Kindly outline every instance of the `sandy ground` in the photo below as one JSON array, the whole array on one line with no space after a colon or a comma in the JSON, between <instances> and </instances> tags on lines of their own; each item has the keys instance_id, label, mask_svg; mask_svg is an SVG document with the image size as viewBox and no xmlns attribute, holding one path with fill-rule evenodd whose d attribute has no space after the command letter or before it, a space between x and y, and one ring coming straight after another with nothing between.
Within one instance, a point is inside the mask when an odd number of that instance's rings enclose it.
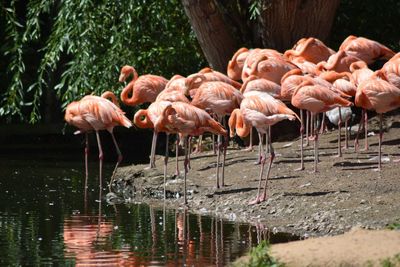
<instances>
[{"instance_id":1,"label":"sandy ground","mask_svg":"<svg viewBox=\"0 0 400 267\"><path fill-rule=\"evenodd\" d=\"M382 266L385 260L391 260L392 264L400 265L400 232L388 230L367 230L356 228L344 234L331 237L312 238L300 241L296 241L285 244L272 245L271 253L274 257L288 266L308 266L312 265L317 266Z\"/></svg>"},{"instance_id":2,"label":"sandy ground","mask_svg":"<svg viewBox=\"0 0 400 267\"><path fill-rule=\"evenodd\" d=\"M257 146L250 152L230 146L227 155L225 175L226 186L220 189L214 188L215 182L216 158L211 151L192 155L191 166L188 176L188 208L191 212L211 215L237 221L245 221L274 232L284 232L296 234L303 238L343 234L356 226L366 229L384 229L388 224L400 222L400 163L396 163L395 159L400 159L400 115L385 117L384 125L383 158L383 168L380 173L377 169L378 132L378 121L376 116L369 121L369 138L370 150L354 153L352 137L349 149L343 151L343 157L334 157L337 153L337 130L330 131L319 137L320 151L319 172L313 174L313 151L312 142L305 149L305 171L295 171L299 167L300 139L280 141L275 137L274 146L276 155L268 184L268 200L256 205L247 204L256 197L260 165L254 165L257 157ZM163 188L163 157L158 156L156 169L145 169L146 165L134 165L119 168L117 172L117 185L114 190L128 199L140 200L157 205L162 204ZM183 205L183 179L174 175L175 158L171 157L168 167L167 190L168 194L166 205L172 206ZM329 257L329 248L321 249ZM363 136L360 141L360 149L364 147ZM180 157L180 167L182 172L183 157ZM276 137L282 135L273 131ZM400 245L396 248L400 253ZM398 233L393 231L393 235Z\"/></svg>"}]
</instances>

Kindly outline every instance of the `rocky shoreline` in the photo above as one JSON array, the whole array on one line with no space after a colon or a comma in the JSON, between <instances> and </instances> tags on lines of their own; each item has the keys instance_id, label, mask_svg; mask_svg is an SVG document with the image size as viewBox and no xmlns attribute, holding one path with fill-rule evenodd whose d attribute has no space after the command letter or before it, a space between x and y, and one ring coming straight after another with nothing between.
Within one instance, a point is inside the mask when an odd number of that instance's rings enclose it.
<instances>
[{"instance_id":1,"label":"rocky shoreline","mask_svg":"<svg viewBox=\"0 0 400 267\"><path fill-rule=\"evenodd\" d=\"M248 205L249 201L255 198L258 183L259 165L254 164L257 157L257 151L249 152L230 147L227 154L225 176L226 186L220 189L214 188L215 180L215 157L211 151L192 155L191 166L188 176L188 208L190 212L218 217L233 221L246 222L277 232L291 233L303 237L333 235L344 233L356 226L368 229L381 229L392 223L400 221L400 185L399 180L400 166L392 160L400 157L399 143L400 128L392 127L397 117L386 118L386 131L383 144L384 162L382 172L377 171L377 123L373 119L370 125L370 150L355 153L353 148L345 150L342 158L335 157L337 146L337 130L322 135L320 139L320 160L318 173L313 173L313 146L305 147L305 171L295 171L299 164L299 140L274 142L276 158L272 167L268 188L268 200L256 205ZM169 159L167 184L167 202L163 202L163 157L157 156L156 169L147 169L147 165L135 165L120 167L117 171L113 195L108 195L123 202L145 202L156 206L183 207L183 178L172 175L175 171L174 157ZM179 157L182 166L183 157Z\"/></svg>"}]
</instances>

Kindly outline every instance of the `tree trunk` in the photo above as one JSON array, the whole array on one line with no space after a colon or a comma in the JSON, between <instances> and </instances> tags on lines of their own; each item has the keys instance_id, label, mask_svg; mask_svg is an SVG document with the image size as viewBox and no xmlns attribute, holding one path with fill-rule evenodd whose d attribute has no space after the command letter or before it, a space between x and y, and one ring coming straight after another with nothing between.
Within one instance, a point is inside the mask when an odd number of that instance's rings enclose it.
<instances>
[{"instance_id":1,"label":"tree trunk","mask_svg":"<svg viewBox=\"0 0 400 267\"><path fill-rule=\"evenodd\" d=\"M205 56L212 69L225 73L226 71L228 62L237 49L238 45L232 35L229 31L229 27L226 25L222 15L213 0L182 0L183 6L202 49Z\"/></svg>"},{"instance_id":2,"label":"tree trunk","mask_svg":"<svg viewBox=\"0 0 400 267\"><path fill-rule=\"evenodd\" d=\"M262 6L256 29L256 36L260 36L262 47L277 49L282 52L290 48L300 39L304 37L314 37L319 39L324 42L327 42L340 0L264 0Z\"/></svg>"}]
</instances>

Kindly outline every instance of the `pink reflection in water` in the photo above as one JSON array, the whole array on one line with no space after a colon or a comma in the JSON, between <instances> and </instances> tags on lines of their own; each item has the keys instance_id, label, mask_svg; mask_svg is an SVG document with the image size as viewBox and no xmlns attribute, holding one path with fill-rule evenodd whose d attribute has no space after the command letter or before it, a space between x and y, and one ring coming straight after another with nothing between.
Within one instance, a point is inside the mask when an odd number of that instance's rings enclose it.
<instances>
[{"instance_id":1,"label":"pink reflection in water","mask_svg":"<svg viewBox=\"0 0 400 267\"><path fill-rule=\"evenodd\" d=\"M129 247L127 247L117 251L112 249L110 236L113 230L113 224L104 220L99 220L99 216L91 216L73 215L71 218L64 221L64 231L63 233L66 257L75 259L75 266L135 266L144 264L143 259L134 256Z\"/></svg>"}]
</instances>

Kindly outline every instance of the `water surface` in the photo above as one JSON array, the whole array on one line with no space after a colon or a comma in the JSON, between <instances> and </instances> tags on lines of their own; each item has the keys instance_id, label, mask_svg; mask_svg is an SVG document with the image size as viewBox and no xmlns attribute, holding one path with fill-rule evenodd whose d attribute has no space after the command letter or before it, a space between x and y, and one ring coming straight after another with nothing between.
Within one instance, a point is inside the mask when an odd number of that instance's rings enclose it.
<instances>
[{"instance_id":1,"label":"water surface","mask_svg":"<svg viewBox=\"0 0 400 267\"><path fill-rule=\"evenodd\" d=\"M296 237L284 235L272 235L254 226L226 221L206 216L194 215L180 209L174 210L156 209L144 204L136 204L109 206L103 200L99 214L98 187L98 165L95 159L90 159L89 174L88 205L84 206L84 168L82 155L59 153L52 152L7 154L0 154L0 265L10 266L21 265L69 265L114 266L118 265L141 266L213 265L224 266L245 253L263 239L268 239L272 242L283 242ZM112 165L106 164L104 169L103 196L107 193L106 183L112 172Z\"/></svg>"}]
</instances>

